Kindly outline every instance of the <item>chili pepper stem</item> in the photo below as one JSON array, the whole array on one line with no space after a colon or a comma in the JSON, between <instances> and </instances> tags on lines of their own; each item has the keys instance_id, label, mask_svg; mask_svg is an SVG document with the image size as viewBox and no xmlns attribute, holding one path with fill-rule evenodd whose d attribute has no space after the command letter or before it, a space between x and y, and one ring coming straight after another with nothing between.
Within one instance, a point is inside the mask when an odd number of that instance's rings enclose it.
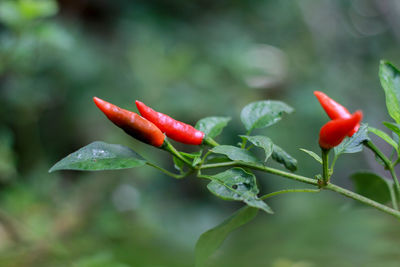
<instances>
[{"instance_id":1,"label":"chili pepper stem","mask_svg":"<svg viewBox=\"0 0 400 267\"><path fill-rule=\"evenodd\" d=\"M215 140L210 137L206 136L204 140L204 143L213 147L219 146L219 145Z\"/></svg>"},{"instance_id":2,"label":"chili pepper stem","mask_svg":"<svg viewBox=\"0 0 400 267\"><path fill-rule=\"evenodd\" d=\"M206 169L223 167L234 166L242 167L265 172L273 174L290 179L313 185L318 187L318 181L307 177L295 174L286 172L278 169L267 167L263 165L255 163L251 163L238 161L233 161L231 162L226 162L220 163L208 164L202 165L200 169ZM377 202L356 193L336 185L330 183L321 189L333 191L360 202L375 208L381 211L400 219L400 211L396 210Z\"/></svg>"},{"instance_id":3,"label":"chili pepper stem","mask_svg":"<svg viewBox=\"0 0 400 267\"><path fill-rule=\"evenodd\" d=\"M398 210L398 205L400 193L400 185L394 169L394 165L392 163L375 145L372 141L368 140L363 143L366 147L373 151L375 155L381 159L384 163L386 167L389 171L393 180L394 184L395 192L391 195L393 207Z\"/></svg>"},{"instance_id":4,"label":"chili pepper stem","mask_svg":"<svg viewBox=\"0 0 400 267\"><path fill-rule=\"evenodd\" d=\"M329 182L330 177L329 164L329 155L330 149L326 149L321 147L322 157L323 168L322 179L322 184L319 185L322 186L326 186Z\"/></svg>"},{"instance_id":5,"label":"chili pepper stem","mask_svg":"<svg viewBox=\"0 0 400 267\"><path fill-rule=\"evenodd\" d=\"M193 168L192 163L182 156L172 145L166 138L163 145L161 148L175 156L181 160L185 163L191 168Z\"/></svg>"}]
</instances>

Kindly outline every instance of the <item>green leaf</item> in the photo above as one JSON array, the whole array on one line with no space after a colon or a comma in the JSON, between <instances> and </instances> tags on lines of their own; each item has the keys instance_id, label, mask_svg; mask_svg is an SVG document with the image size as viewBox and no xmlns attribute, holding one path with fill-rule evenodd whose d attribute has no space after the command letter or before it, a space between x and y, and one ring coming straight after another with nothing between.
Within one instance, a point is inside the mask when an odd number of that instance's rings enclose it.
<instances>
[{"instance_id":1,"label":"green leaf","mask_svg":"<svg viewBox=\"0 0 400 267\"><path fill-rule=\"evenodd\" d=\"M312 157L321 164L323 164L321 157L314 152L306 149L300 148L300 150L306 153Z\"/></svg>"},{"instance_id":2,"label":"green leaf","mask_svg":"<svg viewBox=\"0 0 400 267\"><path fill-rule=\"evenodd\" d=\"M58 11L58 7L56 2L53 0L42 0L38 1L28 0L19 0L18 2L20 11L23 16L24 17L28 19L33 19L41 17L46 17L55 15Z\"/></svg>"},{"instance_id":3,"label":"green leaf","mask_svg":"<svg viewBox=\"0 0 400 267\"><path fill-rule=\"evenodd\" d=\"M88 145L69 155L58 162L48 171L51 172L61 170L80 170L85 171L108 170L122 169L142 166L146 164L146 160L129 148L120 145L103 143L105 142L96 141Z\"/></svg>"},{"instance_id":4,"label":"green leaf","mask_svg":"<svg viewBox=\"0 0 400 267\"><path fill-rule=\"evenodd\" d=\"M185 164L183 161L178 158L174 156L173 157L174 168L182 173L184 172L184 168Z\"/></svg>"},{"instance_id":5,"label":"green leaf","mask_svg":"<svg viewBox=\"0 0 400 267\"><path fill-rule=\"evenodd\" d=\"M212 152L215 153L226 155L229 159L236 161L253 162L251 163L259 162L259 161L250 151L233 146L227 145L221 145L211 149Z\"/></svg>"},{"instance_id":6,"label":"green leaf","mask_svg":"<svg viewBox=\"0 0 400 267\"><path fill-rule=\"evenodd\" d=\"M288 153L278 146L274 144L273 146L273 150L272 157L275 161L284 165L288 170L292 171L292 172L297 170L297 160L290 155Z\"/></svg>"},{"instance_id":7,"label":"green leaf","mask_svg":"<svg viewBox=\"0 0 400 267\"><path fill-rule=\"evenodd\" d=\"M259 135L255 136L251 136L241 135L240 136L243 140L247 140L251 142L254 145L263 149L264 149L265 155L265 161L264 159L265 163L272 154L273 150L273 144L271 140L268 137Z\"/></svg>"},{"instance_id":8,"label":"green leaf","mask_svg":"<svg viewBox=\"0 0 400 267\"><path fill-rule=\"evenodd\" d=\"M389 115L398 123L400 124L400 73L398 69L394 65L389 62L385 61L381 61L380 65L379 72L380 81L385 93L386 99L386 104Z\"/></svg>"},{"instance_id":9,"label":"green leaf","mask_svg":"<svg viewBox=\"0 0 400 267\"><path fill-rule=\"evenodd\" d=\"M226 156L221 154L210 154L207 158L207 163L217 163L228 162L232 161Z\"/></svg>"},{"instance_id":10,"label":"green leaf","mask_svg":"<svg viewBox=\"0 0 400 267\"><path fill-rule=\"evenodd\" d=\"M242 208L236 212L231 216L223 222L217 226L203 233L198 240L196 244L195 251L195 258L196 266L203 266L209 256L211 256L221 245L226 238L231 232L255 218L259 209L251 208L247 206Z\"/></svg>"},{"instance_id":11,"label":"green leaf","mask_svg":"<svg viewBox=\"0 0 400 267\"><path fill-rule=\"evenodd\" d=\"M356 192L364 196L381 203L384 204L391 200L390 191L389 187L391 187L390 182L374 173L370 172L358 172L349 177L353 180L355 187L355 192Z\"/></svg>"},{"instance_id":12,"label":"green leaf","mask_svg":"<svg viewBox=\"0 0 400 267\"><path fill-rule=\"evenodd\" d=\"M368 127L369 132L371 132L383 139L385 141L389 144L394 148L397 150L398 148L398 144L388 135L384 132L378 129L372 127Z\"/></svg>"},{"instance_id":13,"label":"green leaf","mask_svg":"<svg viewBox=\"0 0 400 267\"><path fill-rule=\"evenodd\" d=\"M213 138L214 138L219 135L226 126L231 119L230 117L207 117L200 120L196 123L195 128L205 133L208 137Z\"/></svg>"},{"instance_id":14,"label":"green leaf","mask_svg":"<svg viewBox=\"0 0 400 267\"><path fill-rule=\"evenodd\" d=\"M268 213L273 213L270 207L263 201L257 198L257 194L260 193L256 183L256 179L254 175L248 172L241 168L233 168L218 174L211 176L206 176L204 177L213 180L206 186L210 191L217 196L225 200L232 200L243 201L248 205L255 208L261 209Z\"/></svg>"},{"instance_id":15,"label":"green leaf","mask_svg":"<svg viewBox=\"0 0 400 267\"><path fill-rule=\"evenodd\" d=\"M262 101L254 102L249 104L244 107L241 113L241 119L246 128L249 132L254 129L263 128L267 127L281 120L283 113L289 113L293 112L293 108L284 103L280 101L274 101L271 100L267 101Z\"/></svg>"},{"instance_id":16,"label":"green leaf","mask_svg":"<svg viewBox=\"0 0 400 267\"><path fill-rule=\"evenodd\" d=\"M363 147L363 142L369 140L368 133L368 125L363 123L360 127L358 131L350 138L346 138L343 142L336 147L334 148L335 156L336 157L343 153L356 153L362 151Z\"/></svg>"},{"instance_id":17,"label":"green leaf","mask_svg":"<svg viewBox=\"0 0 400 267\"><path fill-rule=\"evenodd\" d=\"M47 17L55 15L58 11L58 7L56 1L52 0L48 0L34 1L35 0L4 1L4 0L0 2L0 21L8 25L13 26L17 26L23 23L29 23L31 20L43 17Z\"/></svg>"},{"instance_id":18,"label":"green leaf","mask_svg":"<svg viewBox=\"0 0 400 267\"><path fill-rule=\"evenodd\" d=\"M400 136L400 125L395 123L387 122L382 122L385 126L396 134L398 135L396 136Z\"/></svg>"}]
</instances>

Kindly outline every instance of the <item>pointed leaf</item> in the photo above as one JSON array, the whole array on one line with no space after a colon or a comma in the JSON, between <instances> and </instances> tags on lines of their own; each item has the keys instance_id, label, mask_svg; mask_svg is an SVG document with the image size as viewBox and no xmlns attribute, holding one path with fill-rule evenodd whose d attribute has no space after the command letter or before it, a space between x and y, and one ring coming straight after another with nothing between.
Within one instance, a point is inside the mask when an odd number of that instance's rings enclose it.
<instances>
[{"instance_id":1,"label":"pointed leaf","mask_svg":"<svg viewBox=\"0 0 400 267\"><path fill-rule=\"evenodd\" d=\"M233 146L227 145L221 145L211 149L212 152L225 155L230 159L236 161L253 162L259 162L259 161L250 151Z\"/></svg>"},{"instance_id":2,"label":"pointed leaf","mask_svg":"<svg viewBox=\"0 0 400 267\"><path fill-rule=\"evenodd\" d=\"M254 102L249 104L244 107L241 113L241 119L247 130L250 131L254 129L267 127L281 120L283 113L289 113L293 112L293 108L284 103L280 101L275 101L269 100L267 101L262 101Z\"/></svg>"},{"instance_id":3,"label":"pointed leaf","mask_svg":"<svg viewBox=\"0 0 400 267\"><path fill-rule=\"evenodd\" d=\"M343 153L356 153L362 151L363 147L363 142L369 140L368 133L368 125L363 123L360 127L358 131L350 138L346 138L343 142L336 147L334 149L335 155L336 157Z\"/></svg>"},{"instance_id":4,"label":"pointed leaf","mask_svg":"<svg viewBox=\"0 0 400 267\"><path fill-rule=\"evenodd\" d=\"M386 99L386 104L389 115L398 123L400 124L400 73L398 69L394 65L389 62L385 61L381 61L380 65L379 72L380 81L385 93Z\"/></svg>"},{"instance_id":5,"label":"pointed leaf","mask_svg":"<svg viewBox=\"0 0 400 267\"><path fill-rule=\"evenodd\" d=\"M207 117L202 119L197 122L195 128L203 132L209 137L214 138L219 135L226 126L231 119L230 117Z\"/></svg>"},{"instance_id":6,"label":"pointed leaf","mask_svg":"<svg viewBox=\"0 0 400 267\"><path fill-rule=\"evenodd\" d=\"M286 169L287 169L293 172L297 170L297 160L290 155L280 147L274 144L273 146L273 150L272 157L275 161L284 165Z\"/></svg>"},{"instance_id":7,"label":"pointed leaf","mask_svg":"<svg viewBox=\"0 0 400 267\"><path fill-rule=\"evenodd\" d=\"M400 136L400 125L395 123L387 122L383 122L383 123L385 126L396 134L398 135L396 136Z\"/></svg>"},{"instance_id":8,"label":"pointed leaf","mask_svg":"<svg viewBox=\"0 0 400 267\"><path fill-rule=\"evenodd\" d=\"M55 164L49 171L50 172L61 170L78 170L87 171L110 170L130 168L142 166L146 164L146 160L138 154L129 148L121 145L113 144L109 144L97 141L88 145L69 155Z\"/></svg>"},{"instance_id":9,"label":"pointed leaf","mask_svg":"<svg viewBox=\"0 0 400 267\"><path fill-rule=\"evenodd\" d=\"M271 140L268 137L259 135L257 136L251 136L241 135L240 137L245 140L247 140L251 142L254 145L263 149L264 149L265 155L265 161L264 159L265 163L272 154L273 150L273 144Z\"/></svg>"},{"instance_id":10,"label":"pointed leaf","mask_svg":"<svg viewBox=\"0 0 400 267\"><path fill-rule=\"evenodd\" d=\"M398 148L398 146L396 142L388 135L384 132L378 129L372 127L368 127L369 132L371 132L378 136L388 143L389 144L394 148L397 150Z\"/></svg>"},{"instance_id":11,"label":"pointed leaf","mask_svg":"<svg viewBox=\"0 0 400 267\"><path fill-rule=\"evenodd\" d=\"M215 227L203 233L198 240L196 244L195 251L196 266L203 266L209 256L210 256L220 247L223 242L231 232L255 218L258 212L258 209L252 208L247 206L242 208L236 212L231 216L223 222Z\"/></svg>"},{"instance_id":12,"label":"pointed leaf","mask_svg":"<svg viewBox=\"0 0 400 267\"><path fill-rule=\"evenodd\" d=\"M370 172L358 172L349 177L353 180L355 187L355 192L356 192L364 196L381 203L384 204L390 201L391 199L389 185L391 187L390 182L374 173Z\"/></svg>"},{"instance_id":13,"label":"pointed leaf","mask_svg":"<svg viewBox=\"0 0 400 267\"><path fill-rule=\"evenodd\" d=\"M184 172L184 168L185 164L183 161L178 158L174 156L173 157L174 168L182 173Z\"/></svg>"},{"instance_id":14,"label":"pointed leaf","mask_svg":"<svg viewBox=\"0 0 400 267\"><path fill-rule=\"evenodd\" d=\"M210 191L217 196L225 200L236 200L245 202L249 206L261 209L268 213L273 213L270 207L263 201L257 198L257 194L260 192L257 186L255 176L251 173L247 172L241 168L233 168L224 172L211 176L204 176L207 178L213 180L206 186Z\"/></svg>"},{"instance_id":15,"label":"pointed leaf","mask_svg":"<svg viewBox=\"0 0 400 267\"><path fill-rule=\"evenodd\" d=\"M314 152L312 151L301 148L300 149L300 150L306 153L312 157L321 164L323 164L321 157Z\"/></svg>"}]
</instances>

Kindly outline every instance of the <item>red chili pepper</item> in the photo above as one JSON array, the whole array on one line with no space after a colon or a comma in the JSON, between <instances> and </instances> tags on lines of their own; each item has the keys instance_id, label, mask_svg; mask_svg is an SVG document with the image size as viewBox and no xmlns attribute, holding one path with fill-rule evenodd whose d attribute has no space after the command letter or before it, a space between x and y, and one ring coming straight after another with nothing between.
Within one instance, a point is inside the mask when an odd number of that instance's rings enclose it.
<instances>
[{"instance_id":1,"label":"red chili pepper","mask_svg":"<svg viewBox=\"0 0 400 267\"><path fill-rule=\"evenodd\" d=\"M122 129L128 134L133 137L145 143L152 145L156 147L161 147L164 142L165 136L156 125L147 120L136 113L123 109L117 106L107 102L99 98L95 97L93 99L98 108L116 125Z\"/></svg>"},{"instance_id":2,"label":"red chili pepper","mask_svg":"<svg viewBox=\"0 0 400 267\"><path fill-rule=\"evenodd\" d=\"M318 91L314 91L314 95L316 96L320 103L323 108L329 117L333 120L350 118L352 115L346 108L335 101L322 92ZM349 132L348 136L350 137L355 133L357 132L361 124L357 124L352 131Z\"/></svg>"},{"instance_id":3,"label":"red chili pepper","mask_svg":"<svg viewBox=\"0 0 400 267\"><path fill-rule=\"evenodd\" d=\"M156 111L147 106L143 103L136 100L136 105L141 115L145 118L153 123L164 133L170 138L174 140L185 144L200 145L203 141L205 134L191 126L182 122L176 120L162 113Z\"/></svg>"},{"instance_id":4,"label":"red chili pepper","mask_svg":"<svg viewBox=\"0 0 400 267\"><path fill-rule=\"evenodd\" d=\"M352 115L348 118L338 119L332 120L327 123L321 128L319 138L319 145L325 149L329 149L334 147L340 144L343 140L350 132L354 130L355 126L359 124L362 118L362 111L357 111Z\"/></svg>"}]
</instances>

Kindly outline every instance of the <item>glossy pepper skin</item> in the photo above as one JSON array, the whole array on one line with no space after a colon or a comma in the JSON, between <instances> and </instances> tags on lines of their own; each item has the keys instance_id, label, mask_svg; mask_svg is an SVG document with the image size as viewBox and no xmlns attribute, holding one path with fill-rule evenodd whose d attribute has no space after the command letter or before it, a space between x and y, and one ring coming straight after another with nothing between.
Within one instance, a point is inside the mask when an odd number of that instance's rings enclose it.
<instances>
[{"instance_id":1,"label":"glossy pepper skin","mask_svg":"<svg viewBox=\"0 0 400 267\"><path fill-rule=\"evenodd\" d=\"M314 95L316 96L320 103L323 108L329 117L333 120L350 118L352 115L346 108L332 99L322 92L318 91L314 91ZM352 131L349 132L348 136L350 137L355 133L357 132L361 124L357 124Z\"/></svg>"},{"instance_id":2,"label":"glossy pepper skin","mask_svg":"<svg viewBox=\"0 0 400 267\"><path fill-rule=\"evenodd\" d=\"M128 134L133 137L145 143L152 145L156 147L161 147L163 144L165 139L165 135L161 132L159 128L149 121L142 117L136 113L123 109L117 106L96 97L93 98L96 105L107 117L110 120L116 125L122 129Z\"/></svg>"},{"instance_id":3,"label":"glossy pepper skin","mask_svg":"<svg viewBox=\"0 0 400 267\"><path fill-rule=\"evenodd\" d=\"M362 118L362 111L357 111L348 118L343 118L332 120L327 123L321 128L319 138L319 144L321 148L328 149L332 148L340 144L347 135L361 122Z\"/></svg>"},{"instance_id":4,"label":"glossy pepper skin","mask_svg":"<svg viewBox=\"0 0 400 267\"><path fill-rule=\"evenodd\" d=\"M156 111L147 106L143 103L136 100L136 105L141 115L145 118L153 123L164 133L170 138L178 142L185 143L183 144L200 145L203 141L205 135L204 133L196 129L190 125L184 123L176 120L162 113Z\"/></svg>"}]
</instances>

